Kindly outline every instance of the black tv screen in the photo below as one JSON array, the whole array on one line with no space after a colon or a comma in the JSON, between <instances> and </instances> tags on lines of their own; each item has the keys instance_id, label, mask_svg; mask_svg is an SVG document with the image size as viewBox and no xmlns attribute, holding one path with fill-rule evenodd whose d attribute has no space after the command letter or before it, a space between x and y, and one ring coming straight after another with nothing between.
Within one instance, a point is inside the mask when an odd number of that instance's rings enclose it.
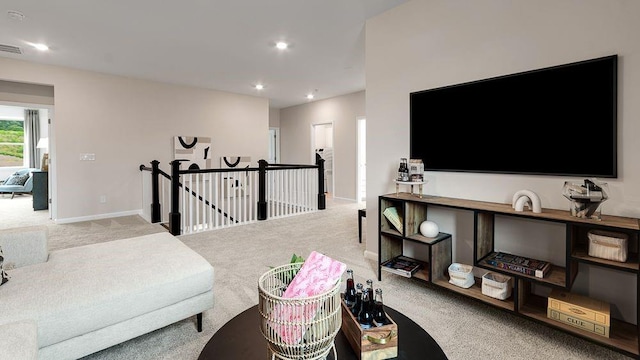
<instances>
[{"instance_id":1,"label":"black tv screen","mask_svg":"<svg viewBox=\"0 0 640 360\"><path fill-rule=\"evenodd\" d=\"M466 83L410 93L410 157L423 160L425 171L444 171L617 178L617 55L604 57Z\"/></svg>"}]
</instances>

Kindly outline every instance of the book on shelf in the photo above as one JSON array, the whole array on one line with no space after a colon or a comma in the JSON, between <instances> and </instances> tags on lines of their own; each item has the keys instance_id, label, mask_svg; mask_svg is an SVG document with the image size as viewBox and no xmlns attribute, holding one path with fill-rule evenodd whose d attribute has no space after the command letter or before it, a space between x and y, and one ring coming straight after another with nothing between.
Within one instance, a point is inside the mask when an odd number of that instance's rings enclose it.
<instances>
[{"instance_id":1,"label":"book on shelf","mask_svg":"<svg viewBox=\"0 0 640 360\"><path fill-rule=\"evenodd\" d=\"M552 264L546 261L539 260L515 255L503 252L495 252L487 257L485 260L488 264L501 268L521 273L539 278L544 278L551 269Z\"/></svg>"},{"instance_id":2,"label":"book on shelf","mask_svg":"<svg viewBox=\"0 0 640 360\"><path fill-rule=\"evenodd\" d=\"M395 207L387 207L383 212L383 214L394 227L402 234L403 232L403 220L401 216Z\"/></svg>"},{"instance_id":3,"label":"book on shelf","mask_svg":"<svg viewBox=\"0 0 640 360\"><path fill-rule=\"evenodd\" d=\"M400 255L386 261L381 264L383 270L399 275L410 278L416 272L421 268L421 264L415 260L411 258Z\"/></svg>"}]
</instances>

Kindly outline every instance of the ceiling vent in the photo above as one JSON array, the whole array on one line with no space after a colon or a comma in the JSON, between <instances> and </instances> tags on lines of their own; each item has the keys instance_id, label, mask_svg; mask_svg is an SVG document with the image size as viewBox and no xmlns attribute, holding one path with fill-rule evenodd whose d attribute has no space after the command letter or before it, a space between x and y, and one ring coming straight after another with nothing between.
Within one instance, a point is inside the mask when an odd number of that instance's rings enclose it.
<instances>
[{"instance_id":1,"label":"ceiling vent","mask_svg":"<svg viewBox=\"0 0 640 360\"><path fill-rule=\"evenodd\" d=\"M0 44L0 50L1 52L5 52L17 54L22 54L22 51L19 47L10 45Z\"/></svg>"}]
</instances>

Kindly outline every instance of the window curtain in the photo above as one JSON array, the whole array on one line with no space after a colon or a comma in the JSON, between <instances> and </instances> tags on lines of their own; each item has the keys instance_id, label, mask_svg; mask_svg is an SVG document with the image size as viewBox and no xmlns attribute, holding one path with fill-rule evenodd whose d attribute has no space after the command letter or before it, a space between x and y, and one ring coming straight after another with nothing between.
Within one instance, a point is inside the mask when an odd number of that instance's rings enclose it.
<instances>
[{"instance_id":1,"label":"window curtain","mask_svg":"<svg viewBox=\"0 0 640 360\"><path fill-rule=\"evenodd\" d=\"M39 110L25 109L25 117L24 122L25 134L24 145L27 150L27 156L29 160L29 168L40 168L39 161L40 157L38 153L37 144L40 138L40 129Z\"/></svg>"}]
</instances>

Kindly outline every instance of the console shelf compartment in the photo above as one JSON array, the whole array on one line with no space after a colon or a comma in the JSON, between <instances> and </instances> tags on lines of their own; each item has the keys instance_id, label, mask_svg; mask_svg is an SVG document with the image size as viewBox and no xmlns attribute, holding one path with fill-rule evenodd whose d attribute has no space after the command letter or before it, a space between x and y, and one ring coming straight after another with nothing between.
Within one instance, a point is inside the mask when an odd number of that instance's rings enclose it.
<instances>
[{"instance_id":1,"label":"console shelf compartment","mask_svg":"<svg viewBox=\"0 0 640 360\"><path fill-rule=\"evenodd\" d=\"M577 261L601 266L617 270L630 272L640 274L640 263L638 251L638 233L634 231L630 231L612 226L606 226L609 224L601 224L604 226L592 227L581 225L571 225L570 229L571 257ZM626 262L620 262L594 257L588 255L589 251L588 244L588 237L587 232L592 229L599 229L628 234L628 257Z\"/></svg>"},{"instance_id":2,"label":"console shelf compartment","mask_svg":"<svg viewBox=\"0 0 640 360\"><path fill-rule=\"evenodd\" d=\"M549 284L564 288L566 288L566 276L567 272L565 267L554 265L551 266L551 270L548 272L544 278L540 278L533 276L492 265L486 262L486 260L481 260L475 265L488 270L503 273L510 276L516 276L529 279L531 280Z\"/></svg>"},{"instance_id":3,"label":"console shelf compartment","mask_svg":"<svg viewBox=\"0 0 640 360\"><path fill-rule=\"evenodd\" d=\"M640 360L640 327L636 324L623 321L612 316L609 338L567 325L547 317L547 297L540 294L555 288L570 291L579 272L581 263L607 269L607 274L614 282L616 274L631 274L640 292L640 220L633 218L605 215L599 220L572 217L568 210L544 209L539 214L529 211L517 212L509 204L505 204L425 195L421 198L405 193L379 195L379 210L380 228L378 239L378 279L381 280L382 272L380 264L394 256L403 255L405 244L410 243L415 246L426 246L428 250L428 261L424 261L424 268L412 277L417 279L476 300L514 314L588 340ZM495 233L502 228L496 226L496 218L526 219L526 226L536 226L548 224L558 224L565 227L565 235L557 240L557 244L564 247L566 263L554 265L543 279L491 265L485 259L495 252ZM449 283L448 267L456 260L452 258L454 236L442 232L435 238L426 238L419 233L419 225L428 218L428 209L435 207L472 211L473 215L473 252L470 254L475 268L501 273L512 277L514 281L512 295L504 301L481 294L482 280L476 277L474 285L467 289ZM626 262L619 262L588 256L588 231L593 229L620 232L628 235L628 257ZM382 214L385 209L394 206L403 219L402 232L398 231ZM632 301L635 305L636 314L640 314L637 295ZM517 255L528 257L526 253ZM585 271L585 276L589 276L589 271Z\"/></svg>"},{"instance_id":4,"label":"console shelf compartment","mask_svg":"<svg viewBox=\"0 0 640 360\"><path fill-rule=\"evenodd\" d=\"M520 300L520 307L517 312L523 316L535 320L544 324L564 331L611 348L630 356L637 358L639 345L638 338L638 329L636 325L613 318L611 318L611 329L609 338L594 334L554 320L547 317L547 297L531 294L529 284L520 283L523 295Z\"/></svg>"},{"instance_id":5,"label":"console shelf compartment","mask_svg":"<svg viewBox=\"0 0 640 360\"><path fill-rule=\"evenodd\" d=\"M437 279L433 281L433 284L438 286L474 299L480 300L481 302L488 303L496 307L502 308L506 310L513 311L515 310L515 304L513 295L505 300L496 299L483 294L481 286L482 282L482 278L475 278L475 284L466 289L449 283L448 276Z\"/></svg>"}]
</instances>

